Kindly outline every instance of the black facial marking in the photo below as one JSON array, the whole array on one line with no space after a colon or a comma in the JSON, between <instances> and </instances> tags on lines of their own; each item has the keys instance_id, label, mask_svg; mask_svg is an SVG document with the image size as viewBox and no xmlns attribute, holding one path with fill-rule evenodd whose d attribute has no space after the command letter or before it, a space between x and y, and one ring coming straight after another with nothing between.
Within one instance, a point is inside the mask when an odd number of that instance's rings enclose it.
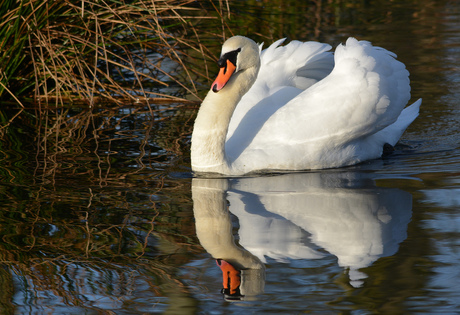
<instances>
[{"instance_id":1,"label":"black facial marking","mask_svg":"<svg viewBox=\"0 0 460 315\"><path fill-rule=\"evenodd\" d=\"M237 49L226 53L217 61L219 68L226 67L227 63L225 62L228 60L234 64L236 67L237 57L238 53L241 51L241 47ZM226 69L223 71L226 72Z\"/></svg>"}]
</instances>

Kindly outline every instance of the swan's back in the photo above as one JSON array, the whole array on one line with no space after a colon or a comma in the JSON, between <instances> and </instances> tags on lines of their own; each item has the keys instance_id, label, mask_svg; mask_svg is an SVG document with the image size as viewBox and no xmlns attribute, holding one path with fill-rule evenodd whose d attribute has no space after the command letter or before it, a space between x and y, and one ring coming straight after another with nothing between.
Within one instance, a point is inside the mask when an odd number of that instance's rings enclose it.
<instances>
[{"instance_id":1,"label":"swan's back","mask_svg":"<svg viewBox=\"0 0 460 315\"><path fill-rule=\"evenodd\" d=\"M260 113L264 117L269 113L277 110L295 96L325 77L331 72L334 66L334 61L330 45L314 42L307 42L293 41L285 46L279 46L286 39L280 39L264 50L260 53L261 66L256 80L249 92L245 94L234 111L229 127L227 139L230 139L237 128L244 128L245 124L241 122L244 116L246 120L253 121L258 118L261 119ZM255 112L256 116L250 115ZM262 51L262 44L260 48Z\"/></svg>"},{"instance_id":2,"label":"swan's back","mask_svg":"<svg viewBox=\"0 0 460 315\"><path fill-rule=\"evenodd\" d=\"M311 169L337 167L353 164L380 156L385 142L396 142L402 133L418 114L419 102L393 127L410 97L409 74L402 63L396 60L394 54L384 49L372 46L369 42L349 38L345 45L338 45L333 60L326 44L292 42L284 47L278 47L279 41L261 53L261 67L257 80L240 102L236 108L230 124L226 145L226 152L233 169L241 173L264 169Z\"/></svg>"}]
</instances>

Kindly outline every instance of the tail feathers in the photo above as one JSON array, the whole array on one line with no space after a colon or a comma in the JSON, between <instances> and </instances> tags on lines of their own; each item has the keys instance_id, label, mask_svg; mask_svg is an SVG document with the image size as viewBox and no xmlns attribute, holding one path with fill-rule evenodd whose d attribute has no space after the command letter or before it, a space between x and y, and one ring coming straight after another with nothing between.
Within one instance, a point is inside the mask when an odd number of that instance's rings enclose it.
<instances>
[{"instance_id":1,"label":"tail feathers","mask_svg":"<svg viewBox=\"0 0 460 315\"><path fill-rule=\"evenodd\" d=\"M401 113L396 122L385 128L378 133L378 134L383 141L393 146L396 144L404 132L407 128L415 119L419 114L420 105L421 105L423 99L419 99L411 105L404 109Z\"/></svg>"}]
</instances>

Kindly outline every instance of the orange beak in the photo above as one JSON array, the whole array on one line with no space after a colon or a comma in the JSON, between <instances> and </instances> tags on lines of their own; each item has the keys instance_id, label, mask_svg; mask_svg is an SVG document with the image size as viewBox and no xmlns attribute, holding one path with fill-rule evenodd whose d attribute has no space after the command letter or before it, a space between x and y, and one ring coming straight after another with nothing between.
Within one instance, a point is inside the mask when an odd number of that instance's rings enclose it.
<instances>
[{"instance_id":1,"label":"orange beak","mask_svg":"<svg viewBox=\"0 0 460 315\"><path fill-rule=\"evenodd\" d=\"M232 295L236 294L238 291L241 281L240 271L236 269L229 263L223 260L219 259L215 261L222 271L223 279L223 286L224 290L228 290L231 296Z\"/></svg>"},{"instance_id":2,"label":"orange beak","mask_svg":"<svg viewBox=\"0 0 460 315\"><path fill-rule=\"evenodd\" d=\"M213 81L212 88L213 92L217 93L219 91L225 86L234 72L236 68L236 67L231 61L227 59L225 65L226 66L221 67L217 77L214 82Z\"/></svg>"}]
</instances>

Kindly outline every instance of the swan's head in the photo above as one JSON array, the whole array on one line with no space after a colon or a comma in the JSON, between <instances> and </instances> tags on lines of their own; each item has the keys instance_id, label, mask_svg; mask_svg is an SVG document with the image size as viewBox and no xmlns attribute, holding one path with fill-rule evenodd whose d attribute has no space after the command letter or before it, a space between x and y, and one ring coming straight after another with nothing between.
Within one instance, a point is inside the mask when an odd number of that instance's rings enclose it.
<instances>
[{"instance_id":1,"label":"swan's head","mask_svg":"<svg viewBox=\"0 0 460 315\"><path fill-rule=\"evenodd\" d=\"M260 55L259 46L252 40L246 37L240 36L235 36L228 39L224 44L222 48L221 56L218 62L220 69L218 76L212 85L212 91L216 93L222 89L232 78L234 74L242 72L247 69L254 68L258 69L260 65Z\"/></svg>"}]
</instances>

